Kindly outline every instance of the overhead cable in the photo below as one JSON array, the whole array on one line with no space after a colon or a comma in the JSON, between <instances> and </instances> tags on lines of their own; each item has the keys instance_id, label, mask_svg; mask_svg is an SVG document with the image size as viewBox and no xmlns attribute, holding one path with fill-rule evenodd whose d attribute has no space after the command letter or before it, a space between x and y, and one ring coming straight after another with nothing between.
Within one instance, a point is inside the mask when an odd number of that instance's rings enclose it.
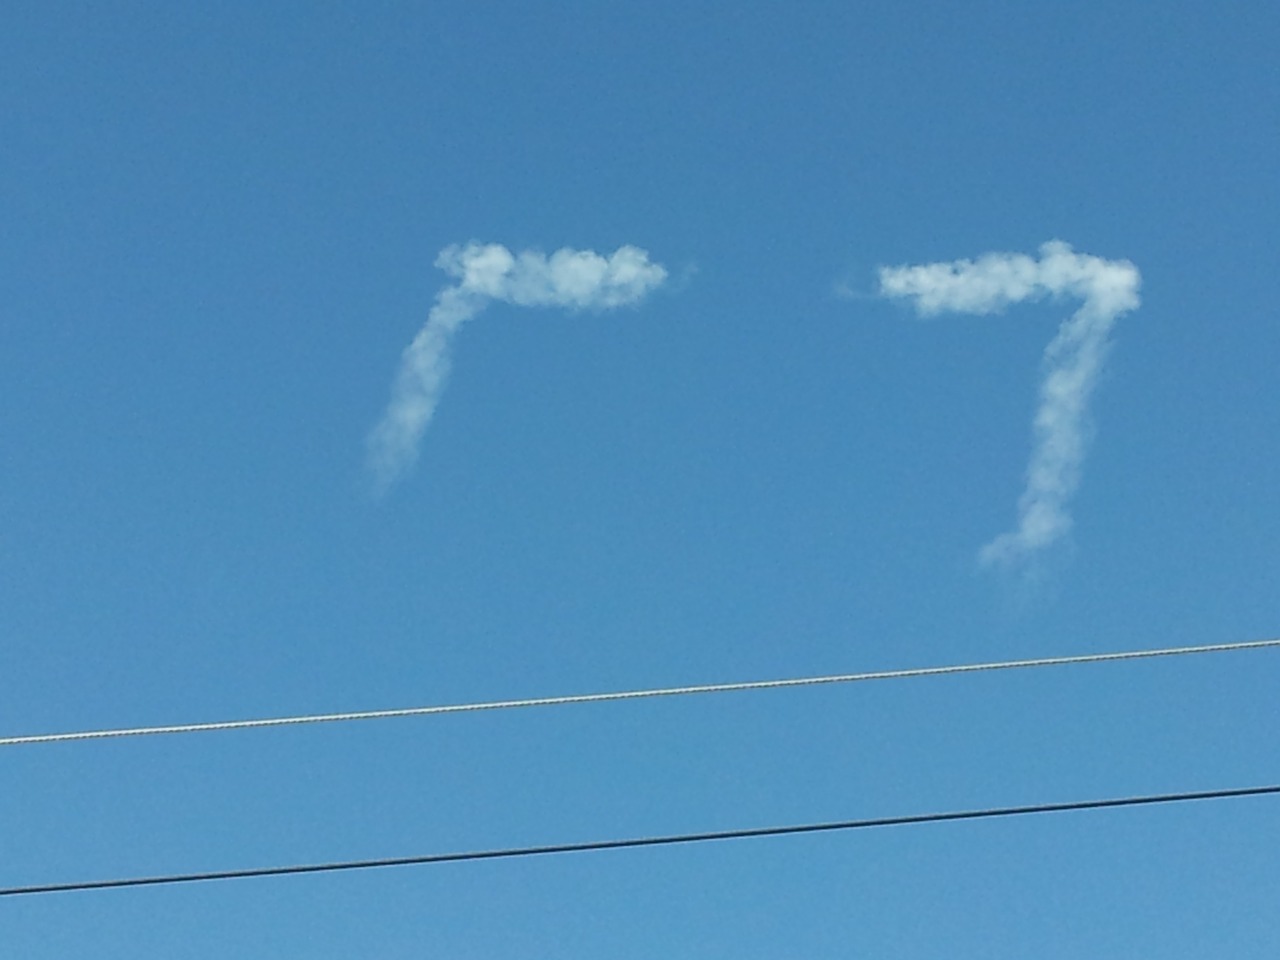
<instances>
[{"instance_id":1,"label":"overhead cable","mask_svg":"<svg viewBox=\"0 0 1280 960\"><path fill-rule=\"evenodd\" d=\"M1280 647L1280 638L1252 641L980 663L769 680L724 683L559 696L349 712L82 731L1 737L0 747L9 746L169 734L179 734L406 717L668 697L703 694L752 691L982 672L1204 654Z\"/></svg>"},{"instance_id":2,"label":"overhead cable","mask_svg":"<svg viewBox=\"0 0 1280 960\"><path fill-rule=\"evenodd\" d=\"M671 846L706 842L821 833L872 828L1079 811L1280 794L1280 785L1005 807L817 823L647 837L362 860L74 882L0 888L0 897L182 884L210 881L301 875L404 866L521 858L542 855L592 852L647 847Z\"/></svg>"}]
</instances>

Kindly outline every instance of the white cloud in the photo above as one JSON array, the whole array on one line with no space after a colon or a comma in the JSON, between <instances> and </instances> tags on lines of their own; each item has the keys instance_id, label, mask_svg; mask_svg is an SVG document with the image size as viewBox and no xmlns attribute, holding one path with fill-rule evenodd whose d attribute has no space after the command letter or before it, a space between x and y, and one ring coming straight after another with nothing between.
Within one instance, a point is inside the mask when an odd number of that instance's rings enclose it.
<instances>
[{"instance_id":1,"label":"white cloud","mask_svg":"<svg viewBox=\"0 0 1280 960\"><path fill-rule=\"evenodd\" d=\"M1106 355L1110 332L1118 316L1139 306L1140 274L1132 263L1075 253L1068 244L1056 240L1042 245L1039 260L1022 254L990 253L978 259L879 269L881 296L910 299L924 317L944 312L993 313L1015 303L1050 296L1071 296L1084 301L1078 310L1065 320L1044 354L1045 375L1039 390L1039 405L1033 421L1034 443L1024 491L1018 503L1018 526L984 546L979 556L985 564L1017 562L1056 542L1069 531L1072 522L1067 507L1078 486L1085 452L1088 402Z\"/></svg>"},{"instance_id":2,"label":"white cloud","mask_svg":"<svg viewBox=\"0 0 1280 960\"><path fill-rule=\"evenodd\" d=\"M416 459L419 442L434 413L449 372L449 347L453 335L462 324L476 316L493 300L521 306L554 306L577 310L602 310L635 304L667 279L667 270L650 260L645 250L625 245L609 256L565 248L548 256L532 250L513 255L504 245L471 243L465 246L451 246L440 252L435 265L457 281L440 292L421 331L404 351L386 413L368 437L368 464L380 492L405 475Z\"/></svg>"}]
</instances>

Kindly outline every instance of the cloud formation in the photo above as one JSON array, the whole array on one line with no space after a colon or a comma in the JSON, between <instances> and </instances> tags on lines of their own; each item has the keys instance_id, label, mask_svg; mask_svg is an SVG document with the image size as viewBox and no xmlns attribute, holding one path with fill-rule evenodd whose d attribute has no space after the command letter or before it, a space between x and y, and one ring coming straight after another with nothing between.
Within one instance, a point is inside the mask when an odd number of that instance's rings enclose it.
<instances>
[{"instance_id":1,"label":"cloud formation","mask_svg":"<svg viewBox=\"0 0 1280 960\"><path fill-rule=\"evenodd\" d=\"M1017 528L996 538L981 549L979 558L984 565L1017 563L1061 539L1072 526L1068 505L1078 486L1085 452L1088 403L1107 352L1111 330L1118 316L1139 306L1140 273L1131 262L1107 260L1074 252L1068 244L1056 240L1042 245L1039 259L1014 253L989 253L978 259L879 269L880 295L911 300L922 317L947 312L988 314L1020 302L1047 297L1072 296L1083 301L1078 310L1065 320L1044 354L1044 377L1039 388L1039 403L1033 422L1033 447L1024 490L1019 501Z\"/></svg>"},{"instance_id":2,"label":"cloud formation","mask_svg":"<svg viewBox=\"0 0 1280 960\"><path fill-rule=\"evenodd\" d=\"M514 254L502 245L472 243L445 248L434 263L456 282L440 291L423 327L403 353L387 410L368 438L368 464L380 493L406 474L416 459L419 442L435 411L450 368L449 346L456 331L493 301L532 307L559 307L575 310L604 310L635 304L667 279L667 271L635 246L623 246L609 256L566 248L547 256L535 250Z\"/></svg>"}]
</instances>

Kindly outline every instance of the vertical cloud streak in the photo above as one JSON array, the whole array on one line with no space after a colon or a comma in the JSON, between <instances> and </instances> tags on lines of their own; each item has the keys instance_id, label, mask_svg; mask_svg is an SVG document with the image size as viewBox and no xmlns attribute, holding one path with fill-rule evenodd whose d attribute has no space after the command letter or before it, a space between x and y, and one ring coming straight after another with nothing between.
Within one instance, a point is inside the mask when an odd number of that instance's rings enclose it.
<instances>
[{"instance_id":1,"label":"vertical cloud streak","mask_svg":"<svg viewBox=\"0 0 1280 960\"><path fill-rule=\"evenodd\" d=\"M1042 245L1039 260L1020 254L992 253L973 260L882 268L879 273L881 296L911 300L922 317L947 312L990 314L1010 305L1047 296L1072 296L1084 302L1064 323L1044 352L1044 377L1040 385L1038 406L1033 422L1033 448L1024 491L1018 503L1018 526L984 546L978 556L985 565L1018 563L1061 539L1072 527L1068 505L1079 484L1086 445L1088 404L1107 352L1111 330L1118 316L1139 306L1140 274L1132 263L1075 253L1067 243L1055 241Z\"/></svg>"},{"instance_id":2,"label":"vertical cloud streak","mask_svg":"<svg viewBox=\"0 0 1280 960\"><path fill-rule=\"evenodd\" d=\"M623 246L607 257L591 251L561 249L549 256L531 250L516 255L500 244L471 244L443 249L434 264L456 281L439 293L422 329L403 353L387 409L367 440L367 461L379 494L405 475L416 460L419 443L435 411L449 373L451 340L458 329L494 301L529 307L559 307L575 310L604 310L635 304L667 279L667 271L635 246Z\"/></svg>"}]
</instances>

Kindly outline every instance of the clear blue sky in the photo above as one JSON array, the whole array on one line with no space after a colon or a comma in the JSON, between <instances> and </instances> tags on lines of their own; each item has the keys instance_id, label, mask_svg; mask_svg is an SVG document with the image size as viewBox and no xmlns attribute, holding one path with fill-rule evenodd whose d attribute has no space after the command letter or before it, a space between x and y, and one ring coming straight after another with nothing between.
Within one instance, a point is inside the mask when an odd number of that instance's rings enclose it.
<instances>
[{"instance_id":1,"label":"clear blue sky","mask_svg":"<svg viewBox=\"0 0 1280 960\"><path fill-rule=\"evenodd\" d=\"M11 3L0 40L0 734L427 704L1249 639L1280 634L1280 336L1274 291L1280 218L1280 9L1273 3L544 3ZM0 750L0 886L784 823L1277 782L1279 660L1269 653L543 711ZM0 947L12 957L529 957L1274 958L1280 950L1280 805L1267 799L685 848L0 901ZM876 295L878 267L1036 250L1053 238L1142 271L1141 307L1119 317L1088 408L1092 432L1066 535L1018 571L982 565L978 550L1016 522L1045 347L1078 300L1041 301L990 314L925 317ZM411 470L375 497L365 454L403 352L452 278L433 264L443 248L472 241L540 251L643 249L669 276L640 303L605 312L493 301L453 337L453 371Z\"/></svg>"}]
</instances>

